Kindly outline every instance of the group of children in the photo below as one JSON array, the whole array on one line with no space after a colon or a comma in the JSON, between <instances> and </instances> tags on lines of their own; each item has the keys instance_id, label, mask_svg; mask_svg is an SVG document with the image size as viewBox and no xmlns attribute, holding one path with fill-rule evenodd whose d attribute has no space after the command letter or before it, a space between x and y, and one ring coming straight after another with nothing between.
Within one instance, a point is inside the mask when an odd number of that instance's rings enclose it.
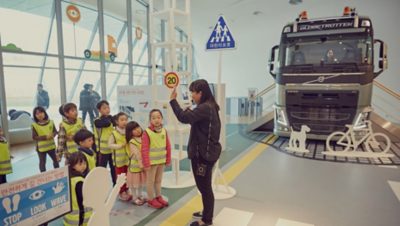
<instances>
[{"instance_id":1,"label":"group of children","mask_svg":"<svg viewBox=\"0 0 400 226\"><path fill-rule=\"evenodd\" d=\"M80 225L88 220L91 211L83 207L82 196L82 187L83 179L91 169L97 166L105 167L109 164L112 181L115 186L117 174L126 174L126 183L120 188L119 199L127 202L132 200L133 204L140 206L147 202L148 206L157 209L168 206L168 202L161 196L161 184L164 167L169 165L171 160L171 145L166 130L163 126L163 116L159 109L150 110L149 116L150 126L143 131L138 122L132 121L128 122L128 115L120 112L114 116L110 116L110 109L108 101L102 100L97 105L100 115L94 122L93 133L86 129L82 121L78 116L77 106L73 103L68 103L61 106L60 111L63 117L57 132L54 122L50 120L44 108L36 107L33 111L34 122L32 126L32 137L37 143L36 147L39 158L39 168L41 172L46 171L46 154L50 156L53 161L54 168L58 168L62 157L66 159L71 175L72 212L64 217L64 225L79 225L72 223L79 221ZM0 127L0 183L7 183L5 175L12 172L10 157L6 140ZM147 192L147 199L143 196L142 191L145 185ZM58 136L57 146L53 139Z\"/></svg>"}]
</instances>

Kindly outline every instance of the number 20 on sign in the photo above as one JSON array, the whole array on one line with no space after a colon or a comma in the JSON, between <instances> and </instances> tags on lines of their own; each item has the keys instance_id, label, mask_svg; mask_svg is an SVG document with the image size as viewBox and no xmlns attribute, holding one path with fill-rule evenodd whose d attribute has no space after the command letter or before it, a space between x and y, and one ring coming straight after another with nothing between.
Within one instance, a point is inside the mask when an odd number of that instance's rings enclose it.
<instances>
[{"instance_id":1,"label":"number 20 on sign","mask_svg":"<svg viewBox=\"0 0 400 226\"><path fill-rule=\"evenodd\" d=\"M164 82L167 87L171 89L175 87L179 84L179 79L178 75L174 72L169 72L165 74L164 78Z\"/></svg>"}]
</instances>

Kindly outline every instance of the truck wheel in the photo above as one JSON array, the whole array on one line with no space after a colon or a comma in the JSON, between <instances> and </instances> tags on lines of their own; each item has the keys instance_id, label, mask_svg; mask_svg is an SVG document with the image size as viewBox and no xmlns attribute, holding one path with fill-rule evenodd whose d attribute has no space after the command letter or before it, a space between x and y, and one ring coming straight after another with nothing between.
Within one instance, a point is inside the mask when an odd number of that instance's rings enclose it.
<instances>
[{"instance_id":1,"label":"truck wheel","mask_svg":"<svg viewBox=\"0 0 400 226\"><path fill-rule=\"evenodd\" d=\"M91 51L87 49L84 51L84 55L86 59L87 57L89 59L91 56Z\"/></svg>"},{"instance_id":2,"label":"truck wheel","mask_svg":"<svg viewBox=\"0 0 400 226\"><path fill-rule=\"evenodd\" d=\"M110 57L111 62L114 62L116 57L114 53L112 53L111 52Z\"/></svg>"}]
</instances>

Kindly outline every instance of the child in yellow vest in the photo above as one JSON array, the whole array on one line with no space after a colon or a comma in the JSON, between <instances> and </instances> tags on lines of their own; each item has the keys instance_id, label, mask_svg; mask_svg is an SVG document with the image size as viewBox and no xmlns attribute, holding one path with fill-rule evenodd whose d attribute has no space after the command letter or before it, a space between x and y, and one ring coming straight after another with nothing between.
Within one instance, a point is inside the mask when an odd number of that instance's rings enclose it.
<instances>
[{"instance_id":1,"label":"child in yellow vest","mask_svg":"<svg viewBox=\"0 0 400 226\"><path fill-rule=\"evenodd\" d=\"M97 158L97 162L98 166L107 168L107 163L110 168L110 172L113 184L115 187L116 179L115 168L113 164L112 155L112 151L108 145L108 141L114 128L113 122L114 124L113 118L110 114L110 110L109 103L105 100L101 100L96 106L101 116L94 120L94 131L96 147Z\"/></svg>"},{"instance_id":2,"label":"child in yellow vest","mask_svg":"<svg viewBox=\"0 0 400 226\"><path fill-rule=\"evenodd\" d=\"M77 152L78 148L77 144L74 142L73 138L76 132L81 129L85 128L85 127L82 121L78 116L77 106L73 103L68 103L63 105L63 117L62 121L60 125L58 136L58 144L57 153L60 157L63 155L67 156L72 153Z\"/></svg>"},{"instance_id":3,"label":"child in yellow vest","mask_svg":"<svg viewBox=\"0 0 400 226\"><path fill-rule=\"evenodd\" d=\"M54 140L54 137L58 134L53 121L49 119L48 115L43 107L39 106L34 108L33 113L34 123L32 123L32 139L37 142L36 149L38 154L39 160L39 166L40 172L46 172L46 155L48 154L52 160L54 168L59 168L59 160L56 155L55 151L56 147Z\"/></svg>"},{"instance_id":4,"label":"child in yellow vest","mask_svg":"<svg viewBox=\"0 0 400 226\"><path fill-rule=\"evenodd\" d=\"M11 158L7 141L5 137L4 136L2 128L0 126L0 184L7 183L6 175L12 173L12 171Z\"/></svg>"},{"instance_id":5,"label":"child in yellow vest","mask_svg":"<svg viewBox=\"0 0 400 226\"><path fill-rule=\"evenodd\" d=\"M164 200L161 194L161 186L162 178L164 167L170 165L171 155L171 147L167 132L165 128L163 128L162 121L163 117L161 111L158 109L154 109L150 111L150 126L143 132L142 139L142 146L141 150L142 156L142 160L144 167L146 175L146 184L148 199L148 205L153 208L158 209L168 206L168 202Z\"/></svg>"},{"instance_id":6,"label":"child in yellow vest","mask_svg":"<svg viewBox=\"0 0 400 226\"><path fill-rule=\"evenodd\" d=\"M64 226L86 226L92 213L91 208L84 207L83 203L83 199L82 190L83 186L84 178L87 173L87 167L88 163L87 163L85 155L81 152L76 152L69 155L67 160L69 164L68 166L70 174L71 190L71 197L72 211L64 216Z\"/></svg>"},{"instance_id":7,"label":"child in yellow vest","mask_svg":"<svg viewBox=\"0 0 400 226\"><path fill-rule=\"evenodd\" d=\"M126 140L128 143L127 153L129 158L129 162L127 176L126 181L127 179L127 184L131 191L133 203L134 204L139 206L144 204L145 201L142 194L142 191L146 182L145 175L143 168L141 153L141 142L142 130L139 124L136 121L132 121L127 124L126 129Z\"/></svg>"},{"instance_id":8,"label":"child in yellow vest","mask_svg":"<svg viewBox=\"0 0 400 226\"><path fill-rule=\"evenodd\" d=\"M96 166L96 155L95 150L94 152L92 148L94 141L94 134L89 131L85 129L80 129L74 136L74 141L78 146L79 144L78 151L79 152L83 153L86 158L88 165L89 171L95 168Z\"/></svg>"},{"instance_id":9,"label":"child in yellow vest","mask_svg":"<svg viewBox=\"0 0 400 226\"><path fill-rule=\"evenodd\" d=\"M108 145L113 151L113 162L115 167L115 171L117 175L123 174L127 174L128 164L129 163L128 156L126 151L127 145L125 134L126 127L128 120L128 115L122 112L120 112L114 116L114 120L116 125L115 129L112 134L109 138ZM130 201L133 197L129 194L129 190L125 182L124 184L120 189L119 196L120 200L125 201Z\"/></svg>"}]
</instances>

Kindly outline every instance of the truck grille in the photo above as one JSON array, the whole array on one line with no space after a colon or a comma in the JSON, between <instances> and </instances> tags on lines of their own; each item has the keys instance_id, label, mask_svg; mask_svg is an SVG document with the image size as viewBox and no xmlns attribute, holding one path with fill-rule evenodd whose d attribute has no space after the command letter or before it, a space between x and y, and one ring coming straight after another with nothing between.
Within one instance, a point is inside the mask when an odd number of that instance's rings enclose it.
<instances>
[{"instance_id":1,"label":"truck grille","mask_svg":"<svg viewBox=\"0 0 400 226\"><path fill-rule=\"evenodd\" d=\"M321 135L326 135L336 131L345 131L345 124L352 124L357 109L358 95L358 91L311 91L289 90L286 93L287 112L289 124L293 127L294 130L300 130L302 124L309 126L311 130L311 133Z\"/></svg>"}]
</instances>

